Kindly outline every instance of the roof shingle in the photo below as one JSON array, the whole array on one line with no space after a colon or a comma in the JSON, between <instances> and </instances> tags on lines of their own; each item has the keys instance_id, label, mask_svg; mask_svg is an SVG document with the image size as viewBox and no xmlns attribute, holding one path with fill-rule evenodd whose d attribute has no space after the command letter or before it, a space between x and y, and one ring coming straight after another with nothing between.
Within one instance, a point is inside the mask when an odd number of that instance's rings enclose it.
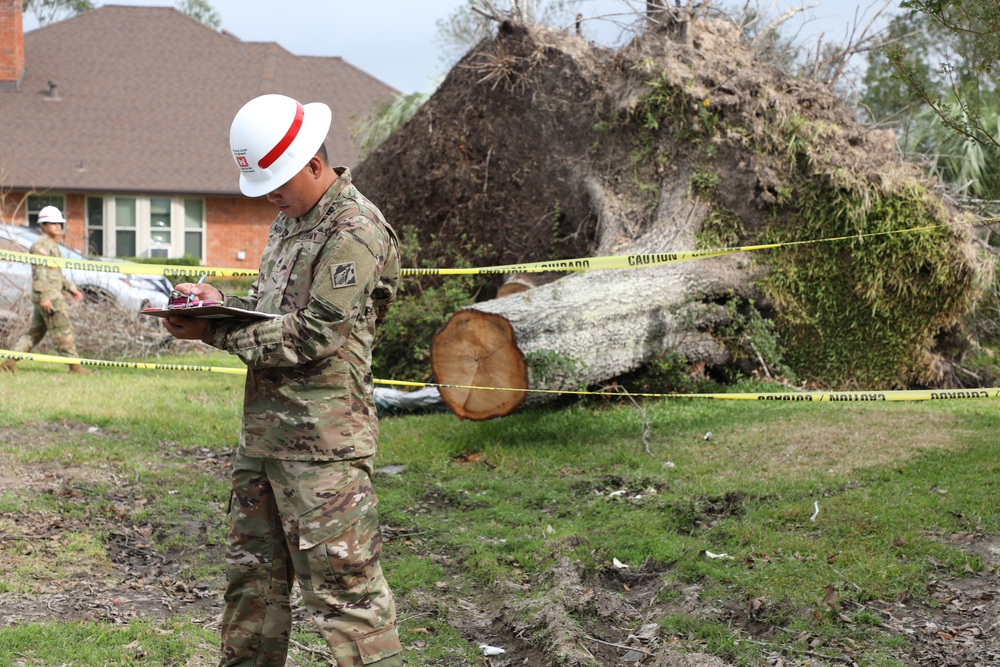
<instances>
[{"instance_id":1,"label":"roof shingle","mask_svg":"<svg viewBox=\"0 0 1000 667\"><path fill-rule=\"evenodd\" d=\"M358 151L351 137L352 127L378 105L390 101L397 91L337 57L298 57L275 43L244 42L210 28L171 7L102 6L25 34L25 73L18 90L0 90L0 185L12 189L164 193L218 195L239 194L238 172L229 153L228 136L231 120L245 102L262 93L284 93L305 103L321 101L330 105L334 120L326 143L331 163L353 165ZM58 101L49 95L50 81L57 84Z\"/></svg>"}]
</instances>

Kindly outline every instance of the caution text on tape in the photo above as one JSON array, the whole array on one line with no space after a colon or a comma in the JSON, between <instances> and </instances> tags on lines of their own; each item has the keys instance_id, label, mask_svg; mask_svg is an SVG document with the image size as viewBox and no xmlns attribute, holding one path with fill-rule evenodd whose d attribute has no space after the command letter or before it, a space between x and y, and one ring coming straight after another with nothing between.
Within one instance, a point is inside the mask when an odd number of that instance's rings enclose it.
<instances>
[{"instance_id":1,"label":"caution text on tape","mask_svg":"<svg viewBox=\"0 0 1000 667\"><path fill-rule=\"evenodd\" d=\"M374 384L419 388L427 386L450 389L591 396L625 396L650 398L734 400L776 402L886 402L1000 398L1000 388L982 388L955 390L910 390L762 393L646 393L554 390L492 387L375 379ZM218 367L197 365L98 360L0 350L0 358L8 358L20 361L33 361L43 363L76 364L94 367L121 368L166 371L211 372L235 375L246 375L246 368Z\"/></svg>"},{"instance_id":2,"label":"caution text on tape","mask_svg":"<svg viewBox=\"0 0 1000 667\"><path fill-rule=\"evenodd\" d=\"M701 250L607 256L481 267L457 268L402 268L401 275L408 276L452 275L485 275L514 273L571 272L616 269L636 269L722 256L735 253L765 250L793 246L869 238L879 236L910 233L945 228L949 225L931 225L913 228L810 240L792 241ZM77 260L0 250L0 260L36 265L97 272L163 276L172 278L199 277L252 277L258 275L258 270L211 267L163 265L86 260Z\"/></svg>"}]
</instances>

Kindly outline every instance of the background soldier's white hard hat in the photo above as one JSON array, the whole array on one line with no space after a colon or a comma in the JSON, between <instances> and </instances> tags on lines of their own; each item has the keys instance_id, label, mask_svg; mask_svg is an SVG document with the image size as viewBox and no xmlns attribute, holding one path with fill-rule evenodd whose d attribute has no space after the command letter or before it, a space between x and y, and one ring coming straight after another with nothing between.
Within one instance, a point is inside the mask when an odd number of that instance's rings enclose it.
<instances>
[{"instance_id":1,"label":"background soldier's white hard hat","mask_svg":"<svg viewBox=\"0 0 1000 667\"><path fill-rule=\"evenodd\" d=\"M332 120L332 112L325 103L302 104L286 95L266 94L248 101L236 115L231 125L230 142L233 157L241 171L239 182L241 191L249 197L263 196L286 183L300 171L316 153L325 140Z\"/></svg>"},{"instance_id":2,"label":"background soldier's white hard hat","mask_svg":"<svg viewBox=\"0 0 1000 667\"><path fill-rule=\"evenodd\" d=\"M56 206L44 206L39 212L38 217L38 223L65 223L66 221L60 210Z\"/></svg>"}]
</instances>

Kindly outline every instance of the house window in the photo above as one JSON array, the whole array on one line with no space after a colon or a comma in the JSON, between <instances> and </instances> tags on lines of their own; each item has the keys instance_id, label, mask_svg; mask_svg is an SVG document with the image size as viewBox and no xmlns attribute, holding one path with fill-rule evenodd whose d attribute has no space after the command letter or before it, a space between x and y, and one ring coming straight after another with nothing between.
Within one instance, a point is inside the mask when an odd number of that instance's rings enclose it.
<instances>
[{"instance_id":1,"label":"house window","mask_svg":"<svg viewBox=\"0 0 1000 667\"><path fill-rule=\"evenodd\" d=\"M103 198L97 197L87 197L86 204L87 224L88 253L93 255L102 256L105 254L104 249L104 202Z\"/></svg>"},{"instance_id":2,"label":"house window","mask_svg":"<svg viewBox=\"0 0 1000 667\"><path fill-rule=\"evenodd\" d=\"M27 207L28 225L34 228L38 228L38 215L41 209L50 205L58 207L65 217L65 198L61 195L54 195L47 194L43 195L27 195Z\"/></svg>"},{"instance_id":3,"label":"house window","mask_svg":"<svg viewBox=\"0 0 1000 667\"><path fill-rule=\"evenodd\" d=\"M133 198L116 198L114 209L115 238L114 253L115 257L136 257L137 200Z\"/></svg>"},{"instance_id":4,"label":"house window","mask_svg":"<svg viewBox=\"0 0 1000 667\"><path fill-rule=\"evenodd\" d=\"M87 198L87 233L91 252L117 257L180 257L186 254L202 260L204 256L205 228L205 200L162 197L123 197L110 195L101 197L91 196Z\"/></svg>"},{"instance_id":5,"label":"house window","mask_svg":"<svg viewBox=\"0 0 1000 667\"><path fill-rule=\"evenodd\" d=\"M156 247L162 247L169 248L171 241L171 200L168 198L152 198L149 200L150 212L150 223L149 244L151 248Z\"/></svg>"},{"instance_id":6,"label":"house window","mask_svg":"<svg viewBox=\"0 0 1000 667\"><path fill-rule=\"evenodd\" d=\"M204 201L195 199L185 199L184 204L184 254L198 258L199 260L203 259L204 223Z\"/></svg>"}]
</instances>

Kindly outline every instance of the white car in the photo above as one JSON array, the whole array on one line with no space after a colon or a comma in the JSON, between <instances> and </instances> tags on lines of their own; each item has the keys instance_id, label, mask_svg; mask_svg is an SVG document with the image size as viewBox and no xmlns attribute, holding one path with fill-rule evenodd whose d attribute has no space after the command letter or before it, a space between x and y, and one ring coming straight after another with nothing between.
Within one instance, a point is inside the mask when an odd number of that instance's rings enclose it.
<instances>
[{"instance_id":1,"label":"white car","mask_svg":"<svg viewBox=\"0 0 1000 667\"><path fill-rule=\"evenodd\" d=\"M64 269L64 274L75 283L88 299L93 302L111 301L127 311L136 312L151 307L166 307L172 286L165 277ZM31 266L20 262L0 261L0 308L10 309L21 299L29 299L32 286ZM0 225L0 250L28 253L30 248L41 234L40 230L22 226ZM59 244L62 257L67 259L86 260L90 259L69 247ZM120 261L113 259L101 258L101 261Z\"/></svg>"}]
</instances>

